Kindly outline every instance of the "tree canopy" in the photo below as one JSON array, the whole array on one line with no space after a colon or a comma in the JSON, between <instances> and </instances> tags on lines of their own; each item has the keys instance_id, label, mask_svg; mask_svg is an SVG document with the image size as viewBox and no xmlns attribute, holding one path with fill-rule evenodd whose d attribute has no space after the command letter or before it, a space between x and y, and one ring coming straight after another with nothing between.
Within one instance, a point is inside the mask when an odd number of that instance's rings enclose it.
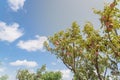
<instances>
[{"instance_id":1,"label":"tree canopy","mask_svg":"<svg viewBox=\"0 0 120 80\"><path fill-rule=\"evenodd\" d=\"M8 76L6 75L4 75L0 77L0 80L7 80L8 78Z\"/></svg>"},{"instance_id":2,"label":"tree canopy","mask_svg":"<svg viewBox=\"0 0 120 80\"><path fill-rule=\"evenodd\" d=\"M46 66L44 65L39 69L38 69L36 73L31 72L27 69L20 69L17 74L17 76L16 76L18 80L61 80L62 79L62 75L61 72L57 71L57 72L50 71L46 71Z\"/></svg>"},{"instance_id":3,"label":"tree canopy","mask_svg":"<svg viewBox=\"0 0 120 80\"><path fill-rule=\"evenodd\" d=\"M87 22L84 26L84 27L83 31L77 23L78 22L73 22L71 27L63 31L61 31L48 38L48 39L50 43L45 42L45 46L49 52L50 51L52 54L56 55L56 57L62 60L62 61L66 66L69 69L74 73L74 76L76 80L111 80L109 79L115 80L119 80L120 78L120 69L119 71L120 65L120 36L119 32L120 26L120 11L118 7L120 0L114 0L114 1L105 5L103 10L95 10L94 8L94 13L100 16L100 18L101 26L96 30L91 22Z\"/></svg>"}]
</instances>

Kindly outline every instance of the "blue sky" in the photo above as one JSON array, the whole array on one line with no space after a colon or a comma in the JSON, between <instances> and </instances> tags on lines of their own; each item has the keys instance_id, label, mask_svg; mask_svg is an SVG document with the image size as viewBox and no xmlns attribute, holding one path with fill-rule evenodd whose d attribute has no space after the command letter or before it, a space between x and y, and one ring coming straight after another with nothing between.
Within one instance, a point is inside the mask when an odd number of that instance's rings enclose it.
<instances>
[{"instance_id":1,"label":"blue sky","mask_svg":"<svg viewBox=\"0 0 120 80\"><path fill-rule=\"evenodd\" d=\"M56 59L56 57L43 49L43 42L46 41L48 36L52 36L54 33L65 29L69 27L73 21L77 21L80 26L83 27L84 23L88 21L91 21L97 29L100 25L99 24L98 16L94 14L93 15L92 8L101 9L103 8L105 2L112 1L112 0L62 0L0 0L0 62L1 60L2 64L0 67L0 75L7 74L10 76L9 80L15 80L15 75L17 70L21 68L27 68L31 70L35 70L40 67L44 64L46 64L48 70L52 70L57 71L55 70L60 70L64 73L63 79L66 80L71 80L71 75L70 71L66 68L60 60Z\"/></svg>"}]
</instances>

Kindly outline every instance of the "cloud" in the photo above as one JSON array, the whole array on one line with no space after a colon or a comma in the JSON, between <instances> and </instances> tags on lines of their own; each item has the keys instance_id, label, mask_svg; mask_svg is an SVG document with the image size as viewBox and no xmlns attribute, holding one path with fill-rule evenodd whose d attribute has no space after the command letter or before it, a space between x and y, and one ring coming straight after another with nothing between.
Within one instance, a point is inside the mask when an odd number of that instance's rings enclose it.
<instances>
[{"instance_id":1,"label":"cloud","mask_svg":"<svg viewBox=\"0 0 120 80\"><path fill-rule=\"evenodd\" d=\"M63 80L72 80L72 74L70 70L68 69L64 69L66 70L60 70L61 74L62 72Z\"/></svg>"},{"instance_id":2,"label":"cloud","mask_svg":"<svg viewBox=\"0 0 120 80\"><path fill-rule=\"evenodd\" d=\"M50 63L54 66L58 64L54 62Z\"/></svg>"},{"instance_id":3,"label":"cloud","mask_svg":"<svg viewBox=\"0 0 120 80\"><path fill-rule=\"evenodd\" d=\"M11 9L16 12L20 9L22 9L26 0L8 0L8 3Z\"/></svg>"},{"instance_id":4,"label":"cloud","mask_svg":"<svg viewBox=\"0 0 120 80\"><path fill-rule=\"evenodd\" d=\"M47 37L43 36L40 36L36 35L36 39L32 40L22 41L23 40L19 41L20 42L16 45L20 48L28 51L35 51L39 50L43 51L44 49L43 50L44 44L44 42L47 41Z\"/></svg>"},{"instance_id":5,"label":"cloud","mask_svg":"<svg viewBox=\"0 0 120 80\"><path fill-rule=\"evenodd\" d=\"M0 68L0 72L4 72L4 69Z\"/></svg>"},{"instance_id":6,"label":"cloud","mask_svg":"<svg viewBox=\"0 0 120 80\"><path fill-rule=\"evenodd\" d=\"M62 61L59 59L57 59L57 61L50 63L54 66L62 64Z\"/></svg>"},{"instance_id":7,"label":"cloud","mask_svg":"<svg viewBox=\"0 0 120 80\"><path fill-rule=\"evenodd\" d=\"M5 41L12 42L21 37L23 34L22 30L19 29L19 24L17 23L15 23L8 25L4 22L0 22L0 39L1 41Z\"/></svg>"},{"instance_id":8,"label":"cloud","mask_svg":"<svg viewBox=\"0 0 120 80\"><path fill-rule=\"evenodd\" d=\"M5 70L5 68L0 68L0 72L4 72Z\"/></svg>"},{"instance_id":9,"label":"cloud","mask_svg":"<svg viewBox=\"0 0 120 80\"><path fill-rule=\"evenodd\" d=\"M14 62L9 63L11 64L10 65L15 66L19 66L32 67L36 67L38 64L34 61L21 60L18 60Z\"/></svg>"}]
</instances>

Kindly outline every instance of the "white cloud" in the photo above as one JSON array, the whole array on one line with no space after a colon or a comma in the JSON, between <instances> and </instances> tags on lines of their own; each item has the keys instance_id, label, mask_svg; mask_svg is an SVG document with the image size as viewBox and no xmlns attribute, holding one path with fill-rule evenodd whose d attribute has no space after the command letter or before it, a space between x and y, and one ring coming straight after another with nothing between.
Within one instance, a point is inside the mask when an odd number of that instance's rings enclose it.
<instances>
[{"instance_id":1,"label":"white cloud","mask_svg":"<svg viewBox=\"0 0 120 80\"><path fill-rule=\"evenodd\" d=\"M20 9L22 9L26 0L8 0L8 3L11 9L16 12L17 11Z\"/></svg>"},{"instance_id":2,"label":"white cloud","mask_svg":"<svg viewBox=\"0 0 120 80\"><path fill-rule=\"evenodd\" d=\"M9 65L16 66L21 66L32 67L36 67L38 64L34 61L21 60L18 60L14 62L9 63L11 64Z\"/></svg>"},{"instance_id":3,"label":"white cloud","mask_svg":"<svg viewBox=\"0 0 120 80\"><path fill-rule=\"evenodd\" d=\"M0 68L0 72L4 72L4 69Z\"/></svg>"},{"instance_id":4,"label":"white cloud","mask_svg":"<svg viewBox=\"0 0 120 80\"><path fill-rule=\"evenodd\" d=\"M64 69L66 70L60 70L61 74L62 72L63 80L72 80L72 74L70 70L68 69Z\"/></svg>"},{"instance_id":5,"label":"white cloud","mask_svg":"<svg viewBox=\"0 0 120 80\"><path fill-rule=\"evenodd\" d=\"M43 50L44 44L44 42L47 41L47 37L43 36L40 36L36 35L36 38L38 39L24 41L18 41L20 42L16 45L20 48L28 51L35 51L39 50L43 51L44 49Z\"/></svg>"},{"instance_id":6,"label":"white cloud","mask_svg":"<svg viewBox=\"0 0 120 80\"><path fill-rule=\"evenodd\" d=\"M50 63L55 66L56 65L58 64L54 62Z\"/></svg>"},{"instance_id":7,"label":"white cloud","mask_svg":"<svg viewBox=\"0 0 120 80\"><path fill-rule=\"evenodd\" d=\"M13 42L14 41L23 35L22 30L19 29L19 24L17 23L15 23L8 25L4 22L0 22L0 40L3 41Z\"/></svg>"},{"instance_id":8,"label":"white cloud","mask_svg":"<svg viewBox=\"0 0 120 80\"><path fill-rule=\"evenodd\" d=\"M8 80L16 80L16 79L15 75L17 74L13 75L13 72L11 76L9 73L9 77Z\"/></svg>"},{"instance_id":9,"label":"white cloud","mask_svg":"<svg viewBox=\"0 0 120 80\"><path fill-rule=\"evenodd\" d=\"M57 59L57 61L50 63L54 66L56 66L58 63L59 65L62 64L62 61L59 59Z\"/></svg>"},{"instance_id":10,"label":"white cloud","mask_svg":"<svg viewBox=\"0 0 120 80\"><path fill-rule=\"evenodd\" d=\"M0 68L0 72L4 72L5 70L5 68Z\"/></svg>"}]
</instances>

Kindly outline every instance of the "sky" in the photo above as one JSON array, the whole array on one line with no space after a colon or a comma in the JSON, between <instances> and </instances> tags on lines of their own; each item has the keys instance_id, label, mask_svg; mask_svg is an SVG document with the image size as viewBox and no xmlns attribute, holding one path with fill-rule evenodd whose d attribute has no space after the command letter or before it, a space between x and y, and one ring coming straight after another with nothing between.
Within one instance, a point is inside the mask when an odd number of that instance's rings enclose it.
<instances>
[{"instance_id":1,"label":"sky","mask_svg":"<svg viewBox=\"0 0 120 80\"><path fill-rule=\"evenodd\" d=\"M2 74L6 74L9 76L9 80L16 80L15 77L17 70L23 68L28 69L34 71L38 68L39 68L43 65L46 64L47 70L50 71L55 71L60 70L63 74L63 80L72 80L72 74L69 69L67 69L65 65L60 60L55 57L57 56L52 55L48 52L45 50L43 45L44 41L48 41L47 37L51 36L55 33L61 30L65 30L65 29L70 27L73 21L76 21L83 29L85 22L90 21L92 22L96 29L100 27L100 23L98 19L100 17L93 13L92 8L101 9L103 9L104 3L112 1L112 0L62 0L0 0L0 60L2 64L1 66L0 64L0 76L4 75Z\"/></svg>"}]
</instances>

